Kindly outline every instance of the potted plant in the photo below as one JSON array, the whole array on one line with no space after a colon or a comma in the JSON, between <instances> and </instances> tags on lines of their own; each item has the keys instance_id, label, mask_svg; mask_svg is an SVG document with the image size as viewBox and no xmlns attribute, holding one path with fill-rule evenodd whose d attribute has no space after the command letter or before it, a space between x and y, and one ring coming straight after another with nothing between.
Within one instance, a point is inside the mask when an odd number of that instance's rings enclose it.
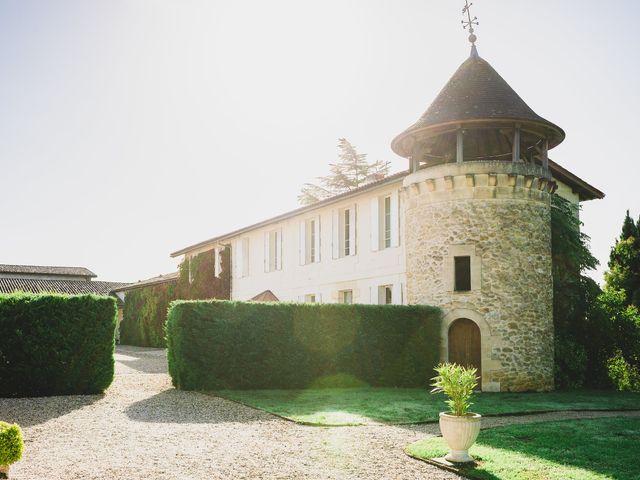
<instances>
[{"instance_id":1,"label":"potted plant","mask_svg":"<svg viewBox=\"0 0 640 480\"><path fill-rule=\"evenodd\" d=\"M0 421L0 478L9 478L9 466L21 459L24 446L24 443L21 428L16 424L11 424Z\"/></svg>"},{"instance_id":2,"label":"potted plant","mask_svg":"<svg viewBox=\"0 0 640 480\"><path fill-rule=\"evenodd\" d=\"M481 415L467 411L472 404L470 400L477 383L477 370L473 368L466 368L456 364L444 363L435 368L437 376L433 378L432 393L443 393L449 398L446 402L450 408L450 412L441 412L439 416L439 423L441 432L451 451L445 456L445 460L455 463L462 463L471 462L475 459L469 455L468 450L475 442L479 433L481 424Z\"/></svg>"}]
</instances>

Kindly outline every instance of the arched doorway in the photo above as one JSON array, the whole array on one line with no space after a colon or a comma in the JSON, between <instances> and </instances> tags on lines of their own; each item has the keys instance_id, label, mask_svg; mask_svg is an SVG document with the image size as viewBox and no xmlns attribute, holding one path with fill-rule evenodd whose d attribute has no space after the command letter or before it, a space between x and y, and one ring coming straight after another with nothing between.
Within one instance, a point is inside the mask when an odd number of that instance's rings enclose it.
<instances>
[{"instance_id":1,"label":"arched doorway","mask_svg":"<svg viewBox=\"0 0 640 480\"><path fill-rule=\"evenodd\" d=\"M478 377L481 377L481 334L480 329L476 323L471 320L465 318L461 318L456 320L450 325L448 335L448 358L449 362L454 363L468 367L472 367L476 368Z\"/></svg>"}]
</instances>

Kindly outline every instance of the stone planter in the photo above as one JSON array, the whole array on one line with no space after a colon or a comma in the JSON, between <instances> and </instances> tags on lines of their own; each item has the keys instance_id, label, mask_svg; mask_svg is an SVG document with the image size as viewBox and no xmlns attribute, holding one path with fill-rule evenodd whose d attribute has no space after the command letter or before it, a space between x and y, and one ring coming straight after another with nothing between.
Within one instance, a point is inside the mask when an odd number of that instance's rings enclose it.
<instances>
[{"instance_id":1,"label":"stone planter","mask_svg":"<svg viewBox=\"0 0 640 480\"><path fill-rule=\"evenodd\" d=\"M481 414L470 413L464 416L456 416L442 411L439 416L439 423L441 432L446 442L451 449L450 453L445 456L445 460L454 463L464 463L471 462L475 459L469 455L468 450L475 442L479 434L481 423Z\"/></svg>"},{"instance_id":2,"label":"stone planter","mask_svg":"<svg viewBox=\"0 0 640 480\"><path fill-rule=\"evenodd\" d=\"M9 477L9 470L10 466L8 465L0 465L0 479L8 479Z\"/></svg>"}]
</instances>

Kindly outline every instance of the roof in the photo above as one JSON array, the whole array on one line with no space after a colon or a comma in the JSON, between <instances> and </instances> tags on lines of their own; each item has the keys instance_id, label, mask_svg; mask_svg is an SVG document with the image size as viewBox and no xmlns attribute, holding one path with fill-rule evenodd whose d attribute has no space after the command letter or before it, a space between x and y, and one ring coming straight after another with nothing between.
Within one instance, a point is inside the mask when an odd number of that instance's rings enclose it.
<instances>
[{"instance_id":1,"label":"roof","mask_svg":"<svg viewBox=\"0 0 640 480\"><path fill-rule=\"evenodd\" d=\"M171 257L176 257L197 249L215 245L247 232L275 223L279 222L318 208L338 202L356 195L402 179L410 173L407 171L403 171L366 185L354 190L315 203L280 215L240 229L215 237L200 242L171 253ZM579 193L581 201L604 198L605 194L576 175L565 169L555 162L549 159L549 166L554 177L570 186L573 190ZM140 283L127 286L127 289L134 289L136 284L141 287ZM123 288L117 291L124 291Z\"/></svg>"},{"instance_id":2,"label":"roof","mask_svg":"<svg viewBox=\"0 0 640 480\"><path fill-rule=\"evenodd\" d=\"M68 276L84 276L94 278L97 276L96 274L86 268L82 267L46 266L24 265L16 265L0 264L0 273L29 274L51 275Z\"/></svg>"},{"instance_id":3,"label":"roof","mask_svg":"<svg viewBox=\"0 0 640 480\"><path fill-rule=\"evenodd\" d=\"M114 289L127 284L120 282L90 281L68 280L54 280L34 279L12 278L4 278L0 277L0 293L12 293L17 291L21 291L33 293L49 293L51 292L69 294L88 294L109 295Z\"/></svg>"},{"instance_id":4,"label":"roof","mask_svg":"<svg viewBox=\"0 0 640 480\"><path fill-rule=\"evenodd\" d=\"M606 196L602 191L591 185L579 177L550 159L549 160L549 167L552 172L554 178L570 186L579 196L581 201L597 199L602 199Z\"/></svg>"},{"instance_id":5,"label":"roof","mask_svg":"<svg viewBox=\"0 0 640 480\"><path fill-rule=\"evenodd\" d=\"M173 272L167 274L161 275L144 280L135 283L129 284L123 284L119 287L114 289L115 292L124 292L134 290L145 287L167 283L173 282L177 282L179 276L179 272Z\"/></svg>"},{"instance_id":6,"label":"roof","mask_svg":"<svg viewBox=\"0 0 640 480\"><path fill-rule=\"evenodd\" d=\"M407 175L408 171L404 171L388 176L383 179L370 183L355 189L291 211L255 224L203 241L174 252L169 255L172 257L176 257L197 249L219 243L252 230L288 219L295 216L344 200L370 190L401 180Z\"/></svg>"},{"instance_id":7,"label":"roof","mask_svg":"<svg viewBox=\"0 0 640 480\"><path fill-rule=\"evenodd\" d=\"M279 299L269 290L265 290L265 291L257 295L249 300L249 301L258 302L279 302Z\"/></svg>"},{"instance_id":8,"label":"roof","mask_svg":"<svg viewBox=\"0 0 640 480\"><path fill-rule=\"evenodd\" d=\"M550 131L550 149L561 143L565 135L561 128L535 113L526 103L486 60L472 55L457 70L427 110L418 121L393 140L392 147L396 153L400 153L398 142L413 132L437 126L477 120L505 120L537 123Z\"/></svg>"}]
</instances>

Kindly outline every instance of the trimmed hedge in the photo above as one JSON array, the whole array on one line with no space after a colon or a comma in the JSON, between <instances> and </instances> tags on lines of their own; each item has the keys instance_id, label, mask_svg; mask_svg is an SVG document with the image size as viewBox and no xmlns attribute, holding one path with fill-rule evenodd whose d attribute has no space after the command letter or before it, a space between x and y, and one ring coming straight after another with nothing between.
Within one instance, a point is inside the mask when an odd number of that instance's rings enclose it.
<instances>
[{"instance_id":1,"label":"trimmed hedge","mask_svg":"<svg viewBox=\"0 0 640 480\"><path fill-rule=\"evenodd\" d=\"M117 308L115 298L92 295L71 296L58 294L17 294L0 295L0 397L48 396L52 395L93 394L102 392L112 383L114 372L114 338Z\"/></svg>"},{"instance_id":2,"label":"trimmed hedge","mask_svg":"<svg viewBox=\"0 0 640 480\"><path fill-rule=\"evenodd\" d=\"M440 358L440 309L426 306L400 306L270 303L249 303L225 301L175 301L170 308L167 323L167 335L169 370L174 386L186 390L245 389L280 389L363 386L390 387L426 387Z\"/></svg>"}]
</instances>

